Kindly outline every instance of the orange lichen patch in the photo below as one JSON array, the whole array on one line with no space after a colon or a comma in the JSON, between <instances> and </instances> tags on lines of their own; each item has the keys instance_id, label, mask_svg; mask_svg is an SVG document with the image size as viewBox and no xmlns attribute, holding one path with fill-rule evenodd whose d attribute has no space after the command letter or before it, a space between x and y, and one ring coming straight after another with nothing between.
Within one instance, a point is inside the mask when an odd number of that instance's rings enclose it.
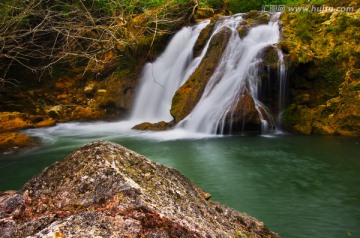
<instances>
[{"instance_id":1,"label":"orange lichen patch","mask_svg":"<svg viewBox=\"0 0 360 238\"><path fill-rule=\"evenodd\" d=\"M4 133L0 134L0 151L4 151L10 149L14 147L26 147L31 146L34 142L34 140L28 136L17 132L6 132L8 133Z\"/></svg>"},{"instance_id":2,"label":"orange lichen patch","mask_svg":"<svg viewBox=\"0 0 360 238\"><path fill-rule=\"evenodd\" d=\"M65 238L66 236L61 232L63 231L59 230L54 233L54 238Z\"/></svg>"},{"instance_id":3,"label":"orange lichen patch","mask_svg":"<svg viewBox=\"0 0 360 238\"><path fill-rule=\"evenodd\" d=\"M0 115L0 133L4 132L8 132L10 131L23 129L28 128L32 126L32 123L26 119L24 119L24 114L17 112L1 112Z\"/></svg>"},{"instance_id":4,"label":"orange lichen patch","mask_svg":"<svg viewBox=\"0 0 360 238\"><path fill-rule=\"evenodd\" d=\"M56 121L50 118L49 118L35 124L34 123L34 127L38 128L41 127L48 127L56 125Z\"/></svg>"},{"instance_id":5,"label":"orange lichen patch","mask_svg":"<svg viewBox=\"0 0 360 238\"><path fill-rule=\"evenodd\" d=\"M101 112L101 111L93 109L94 108L86 107L79 106L75 108L71 115L71 118L74 120L78 120L80 121L85 120L98 119L102 117L103 115Z\"/></svg>"},{"instance_id":6,"label":"orange lichen patch","mask_svg":"<svg viewBox=\"0 0 360 238\"><path fill-rule=\"evenodd\" d=\"M76 78L70 77L61 77L63 78L59 78L55 85L57 89L70 89L74 86L76 82Z\"/></svg>"}]
</instances>

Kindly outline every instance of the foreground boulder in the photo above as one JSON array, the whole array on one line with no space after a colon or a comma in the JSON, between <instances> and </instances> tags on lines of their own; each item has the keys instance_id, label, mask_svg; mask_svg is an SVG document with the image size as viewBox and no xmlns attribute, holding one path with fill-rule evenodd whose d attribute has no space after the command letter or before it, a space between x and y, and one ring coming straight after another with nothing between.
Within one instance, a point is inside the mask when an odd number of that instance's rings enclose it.
<instances>
[{"instance_id":1,"label":"foreground boulder","mask_svg":"<svg viewBox=\"0 0 360 238\"><path fill-rule=\"evenodd\" d=\"M177 171L150 161L144 157L115 143L96 141L81 148L65 159L45 169L37 176L25 184L20 191L8 191L0 195L0 237L154 237L278 237L278 235L268 230L262 222L218 203L209 200L210 195L204 192Z\"/></svg>"}]
</instances>

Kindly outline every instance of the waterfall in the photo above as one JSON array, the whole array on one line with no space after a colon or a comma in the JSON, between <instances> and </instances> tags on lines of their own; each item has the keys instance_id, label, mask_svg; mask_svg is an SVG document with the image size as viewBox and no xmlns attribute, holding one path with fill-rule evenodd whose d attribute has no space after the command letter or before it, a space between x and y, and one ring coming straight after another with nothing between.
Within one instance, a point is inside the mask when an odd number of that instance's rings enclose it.
<instances>
[{"instance_id":1,"label":"waterfall","mask_svg":"<svg viewBox=\"0 0 360 238\"><path fill-rule=\"evenodd\" d=\"M285 62L283 53L280 49L276 48L278 55L279 60L278 63L278 78L279 98L279 111L278 115L277 124L278 129L281 129L282 125L282 115L285 108L286 85L286 81L287 75Z\"/></svg>"},{"instance_id":2,"label":"waterfall","mask_svg":"<svg viewBox=\"0 0 360 238\"><path fill-rule=\"evenodd\" d=\"M275 126L274 120L265 105L262 104L258 98L258 92L261 82L259 75L259 65L262 61L260 52L267 47L279 42L280 36L278 21L279 16L277 13L270 21L267 25L260 25L252 28L244 39L240 38L236 28L241 20L241 16L237 15L226 19L227 22L236 22L236 24L227 24L223 27L228 27L232 32L229 42L218 66L209 81L201 98L191 113L183 120L179 123L177 127L187 130L213 134L224 134L226 127L225 120L234 112L234 108L244 95L250 94L253 100L261 122L261 127L262 133L269 133L271 128Z\"/></svg>"},{"instance_id":3,"label":"waterfall","mask_svg":"<svg viewBox=\"0 0 360 238\"><path fill-rule=\"evenodd\" d=\"M192 27L185 27L175 34L166 48L163 54L157 58L155 62L146 64L143 70L130 119L133 120L153 122L162 121L170 121L173 119L170 112L172 98L177 90L195 70L203 57L203 54L193 60L193 48L202 29L206 27L211 21L204 21Z\"/></svg>"},{"instance_id":4,"label":"waterfall","mask_svg":"<svg viewBox=\"0 0 360 238\"><path fill-rule=\"evenodd\" d=\"M211 21L205 21L191 27L185 27L175 34L163 53L155 62L146 64L142 73L130 120L146 122L170 121L174 119L170 113L172 99L176 92L189 78L199 66L207 51L212 38L219 32L225 28L230 29L231 35L225 50L221 56L220 61L209 80L198 102L189 115L177 124L175 128L185 131L206 134L223 134L235 131L244 131L248 124L246 107L251 107L251 115L256 121L251 123L260 129L263 134L272 133L276 127L281 128L281 114L284 109L285 103L286 71L284 57L280 49L275 46L280 40L279 21L280 13L272 16L268 24L258 25L250 29L247 35L241 40L238 30L239 24L245 24L244 14L239 14L229 17L222 17L216 22L211 35L199 57L193 59L193 48L201 32ZM262 84L261 71L264 50L271 45L277 50L278 62L277 72L278 88L278 114L274 119L270 111L259 98L259 90ZM245 115L237 115L242 113Z\"/></svg>"}]
</instances>

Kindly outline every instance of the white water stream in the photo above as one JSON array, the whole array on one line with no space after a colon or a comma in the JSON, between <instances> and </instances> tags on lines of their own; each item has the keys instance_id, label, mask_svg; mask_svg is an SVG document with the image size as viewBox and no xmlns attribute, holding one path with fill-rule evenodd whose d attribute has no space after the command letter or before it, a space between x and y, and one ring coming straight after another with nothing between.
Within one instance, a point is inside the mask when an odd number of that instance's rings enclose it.
<instances>
[{"instance_id":1,"label":"white water stream","mask_svg":"<svg viewBox=\"0 0 360 238\"><path fill-rule=\"evenodd\" d=\"M214 134L218 131L223 134L225 125L224 120L228 113L232 113L230 110L238 101L245 91L249 92L253 99L260 118L262 122L262 132L265 133L269 132L269 125L275 123L264 119L273 117L268 113L266 108L258 99L258 91L261 81L258 72L258 66L261 61L260 54L262 50L271 45L279 42L280 36L278 23L277 21L278 15L275 15L268 25L260 25L251 29L248 34L244 39L240 39L237 29L238 24L242 21L241 15L231 17L224 20L230 23L225 26L232 30L232 34L226 49L222 56L220 63L210 79L204 92L200 100L194 109L179 125L181 127L187 130Z\"/></svg>"},{"instance_id":2,"label":"white water stream","mask_svg":"<svg viewBox=\"0 0 360 238\"><path fill-rule=\"evenodd\" d=\"M247 90L253 99L257 110L262 121L262 130L263 134L269 133L271 128L276 125L268 111L258 98L258 90L261 85L261 81L258 74L259 65L262 61L261 56L262 50L271 45L278 43L280 36L278 21L279 15L274 15L268 25L260 25L252 28L244 39L240 39L236 28L243 19L241 14L229 17L223 17L215 24L212 34L199 57L193 58L193 48L200 33L210 22L205 21L191 27L185 27L175 34L164 52L155 62L149 63L144 67L139 83L134 105L129 120L110 123L106 122L90 123L70 123L60 124L54 127L28 130L29 134L40 137L49 142L69 135L73 136L101 138L111 138L120 135L127 137L142 137L160 140L171 140L183 138L197 138L212 137L223 132L225 116L229 113L233 105L237 103L241 95ZM227 47L214 73L210 79L200 100L191 113L172 130L160 132L142 132L130 129L140 122L148 122L169 121L173 120L170 111L172 99L178 88L183 85L186 81L197 68L205 55L212 37L224 27L231 29L232 33ZM279 73L278 77L280 89L279 102L280 114L284 106L285 66L282 54L278 49L279 59Z\"/></svg>"},{"instance_id":3,"label":"white water stream","mask_svg":"<svg viewBox=\"0 0 360 238\"><path fill-rule=\"evenodd\" d=\"M237 29L239 23L243 21L242 15L236 15L220 19L215 26L213 32L202 53L198 58L192 59L192 50L201 30L208 25L208 21L199 24L194 27L187 27L178 32L171 41L164 52L154 63L150 63L145 66L140 82L132 114L130 120L154 122L173 120L170 111L172 98L179 87L184 84L191 74L195 71L206 52L213 36L224 28L230 29L232 33L229 42L217 68L210 79L200 100L189 115L177 125L177 129L183 129L189 132L196 132L208 134L224 133L226 116L230 113L233 107L245 92L249 93L253 99L261 121L263 134L268 134L276 125L271 114L258 98L258 91L261 85L259 74L259 65L262 61L261 54L264 49L279 42L280 34L278 22L279 14L275 14L267 25L260 25L252 28L244 39L240 38ZM279 110L283 110L285 69L282 53L278 49L279 59L279 84L281 88L279 98Z\"/></svg>"},{"instance_id":4,"label":"white water stream","mask_svg":"<svg viewBox=\"0 0 360 238\"><path fill-rule=\"evenodd\" d=\"M177 33L175 35L170 42L163 53L155 62L146 64L143 70L138 88L132 113L130 118L131 120L152 122L165 121L170 121L173 119L170 113L172 99L176 91L188 78L195 70L198 66L204 54L202 54L193 60L193 48L202 29L206 27L211 21L204 21L193 27L185 27Z\"/></svg>"}]
</instances>

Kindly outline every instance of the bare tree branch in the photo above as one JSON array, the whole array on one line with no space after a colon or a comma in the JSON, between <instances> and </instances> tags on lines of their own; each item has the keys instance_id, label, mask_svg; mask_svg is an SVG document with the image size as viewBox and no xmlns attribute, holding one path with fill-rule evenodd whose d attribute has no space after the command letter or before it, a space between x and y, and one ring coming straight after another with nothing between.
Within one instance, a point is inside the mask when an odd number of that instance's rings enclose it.
<instances>
[{"instance_id":1,"label":"bare tree branch","mask_svg":"<svg viewBox=\"0 0 360 238\"><path fill-rule=\"evenodd\" d=\"M7 10L6 14L0 18L0 85L5 85L5 81L12 84L17 82L8 77L9 73L14 65L21 66L40 76L46 71L51 72L53 66L60 62L63 63L82 60L89 63L83 70L91 70L89 64L105 64L103 56L112 51L115 52L125 46L131 47L139 37L149 34L153 36L151 43L151 47L157 36L163 34L169 34L176 30L168 26L181 24L184 19L189 16L188 11L192 12L194 6L179 8L170 0L160 7L142 12L136 6L142 2L138 0L133 0L131 6L123 0L89 0L85 1L51 0L10 0L0 4L0 6Z\"/></svg>"}]
</instances>

